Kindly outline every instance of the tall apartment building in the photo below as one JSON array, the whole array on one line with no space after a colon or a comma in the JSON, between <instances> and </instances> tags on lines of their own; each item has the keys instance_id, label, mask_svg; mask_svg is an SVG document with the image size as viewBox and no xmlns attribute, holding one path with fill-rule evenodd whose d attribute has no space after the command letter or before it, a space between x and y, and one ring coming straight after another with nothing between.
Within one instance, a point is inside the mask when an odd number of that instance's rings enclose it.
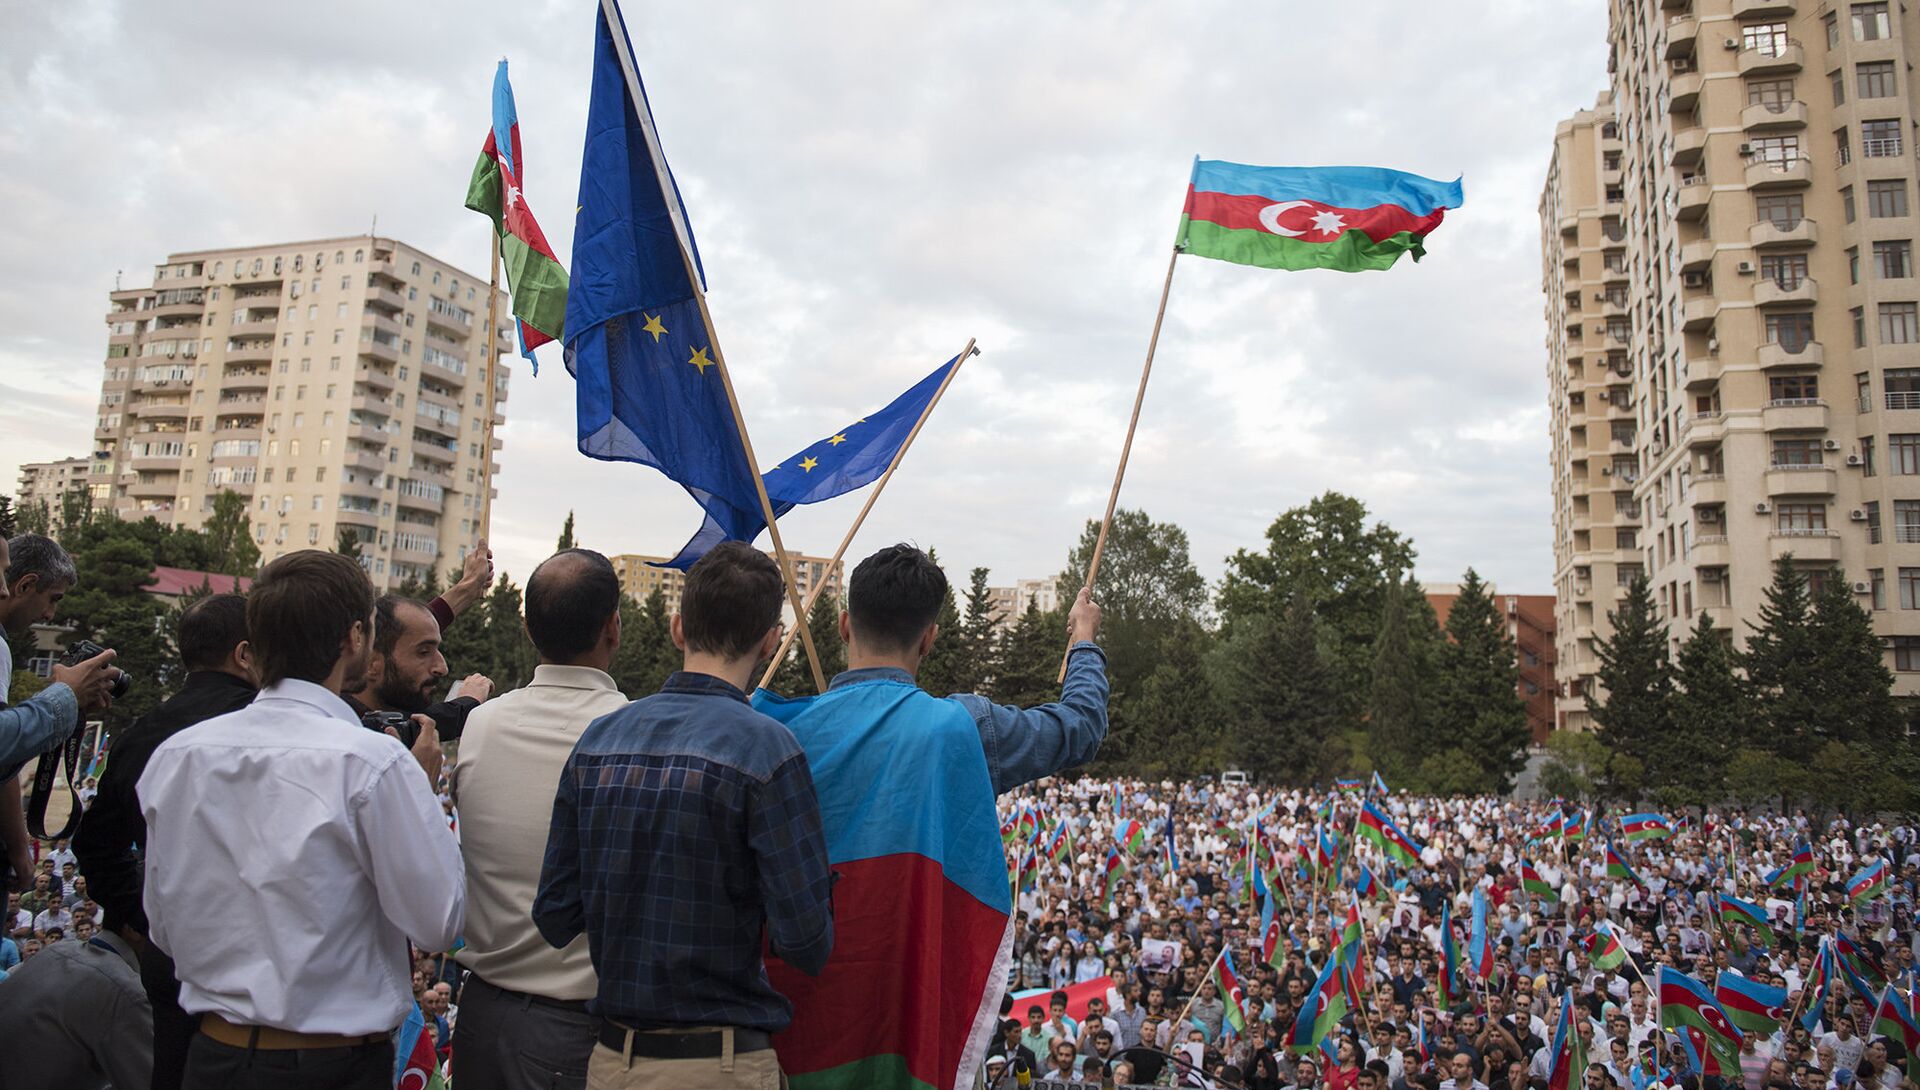
<instances>
[{"instance_id":1,"label":"tall apartment building","mask_svg":"<svg viewBox=\"0 0 1920 1090\"><path fill-rule=\"evenodd\" d=\"M670 560L672 556L655 556L635 554L621 554L609 557L623 592L643 602L657 589L663 594L669 615L679 611L685 574L677 569L652 566ZM844 563L836 563L830 558L790 553L796 586L803 601L812 593L812 588L824 580L827 592L841 597L844 593ZM783 620L789 623L793 620L790 604L783 608Z\"/></svg>"},{"instance_id":2,"label":"tall apartment building","mask_svg":"<svg viewBox=\"0 0 1920 1090\"><path fill-rule=\"evenodd\" d=\"M1557 590L1562 616L1563 726L1585 726L1579 686L1592 675L1591 647L1622 581L1644 570L1675 646L1701 612L1744 641L1778 558L1790 554L1816 583L1843 571L1885 640L1900 695L1920 693L1920 287L1914 276L1915 102L1908 63L1920 49L1920 29L1896 3L1816 3L1811 0L1612 0L1609 35L1610 120L1588 111L1562 126L1541 208L1554 396ZM1586 117L1598 123L1597 162L1583 163L1580 130ZM1628 479L1637 526L1595 496L1618 495ZM1631 430L1611 430L1624 393Z\"/></svg>"},{"instance_id":3,"label":"tall apartment building","mask_svg":"<svg viewBox=\"0 0 1920 1090\"><path fill-rule=\"evenodd\" d=\"M508 390L508 367L496 365L492 398L481 388L488 286L484 280L394 239L366 235L174 254L155 267L152 287L115 290L110 297L107 354L89 483L95 509L198 527L223 489L245 496L263 560L306 547L334 548L343 530L359 537L365 566L382 587L459 564L477 538L488 463L482 447L486 412L498 416ZM503 292L494 347L511 350Z\"/></svg>"},{"instance_id":4,"label":"tall apartment building","mask_svg":"<svg viewBox=\"0 0 1920 1090\"><path fill-rule=\"evenodd\" d=\"M988 588L990 605L995 615L995 633L1004 635L1014 627L1031 601L1042 612L1051 612L1061 605L1058 589L1058 576L1038 579L1020 579L1012 586Z\"/></svg>"},{"instance_id":5,"label":"tall apartment building","mask_svg":"<svg viewBox=\"0 0 1920 1090\"><path fill-rule=\"evenodd\" d=\"M16 512L44 506L54 526L59 525L68 495L86 492L92 460L86 456L48 462L28 463L21 466L17 489L13 499Z\"/></svg>"}]
</instances>

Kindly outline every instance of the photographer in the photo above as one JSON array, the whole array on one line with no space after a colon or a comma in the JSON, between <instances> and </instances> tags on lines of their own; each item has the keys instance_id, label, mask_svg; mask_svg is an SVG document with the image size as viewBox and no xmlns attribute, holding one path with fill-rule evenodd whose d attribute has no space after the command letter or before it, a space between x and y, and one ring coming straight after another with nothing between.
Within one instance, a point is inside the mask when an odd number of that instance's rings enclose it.
<instances>
[{"instance_id":1,"label":"photographer","mask_svg":"<svg viewBox=\"0 0 1920 1090\"><path fill-rule=\"evenodd\" d=\"M180 617L177 647L188 673L180 691L123 731L100 778L98 794L82 819L73 847L89 890L105 912L104 928L129 942L138 957L141 975L153 1012L153 1088L169 1090L180 1086L195 1023L179 1006L179 986L171 960L146 940L148 924L142 904L142 857L148 835L135 787L158 746L191 726L247 706L255 695L251 648L247 641L246 598L236 593L210 595L188 608Z\"/></svg>"},{"instance_id":2,"label":"photographer","mask_svg":"<svg viewBox=\"0 0 1920 1090\"><path fill-rule=\"evenodd\" d=\"M398 595L386 595L377 599L373 649L365 677L346 689L347 702L363 720L372 712L397 712L409 717L422 729L432 726L442 742L460 738L469 713L492 694L492 682L481 674L471 675L457 685L447 701L433 703L432 694L449 672L441 647L441 626L432 607ZM412 731L396 724L403 741L411 742Z\"/></svg>"},{"instance_id":3,"label":"photographer","mask_svg":"<svg viewBox=\"0 0 1920 1090\"><path fill-rule=\"evenodd\" d=\"M394 1077L393 1031L412 1006L408 941L429 952L451 946L465 916L465 881L458 847L431 789L443 759L437 738L423 731L413 751L364 727L339 694L349 680L366 677L374 633L374 590L361 566L338 554L305 549L266 565L247 598L247 629L262 690L251 705L179 733L157 748L136 787L148 829L144 895L151 941L175 959L183 1008L201 1019L188 1053L184 1086L276 1090L316 1087L391 1090Z\"/></svg>"},{"instance_id":4,"label":"photographer","mask_svg":"<svg viewBox=\"0 0 1920 1090\"><path fill-rule=\"evenodd\" d=\"M13 665L9 646L0 638L0 842L4 842L12 875L12 888L25 890L32 868L18 774L24 762L63 743L79 725L81 712L103 710L111 704L111 689L120 672L111 665L115 654L110 650L74 665L55 665L49 686L18 706L6 707ZM0 545L0 626L9 635L25 634L35 624L52 620L58 604L78 580L71 557L55 542L41 535L20 535Z\"/></svg>"}]
</instances>

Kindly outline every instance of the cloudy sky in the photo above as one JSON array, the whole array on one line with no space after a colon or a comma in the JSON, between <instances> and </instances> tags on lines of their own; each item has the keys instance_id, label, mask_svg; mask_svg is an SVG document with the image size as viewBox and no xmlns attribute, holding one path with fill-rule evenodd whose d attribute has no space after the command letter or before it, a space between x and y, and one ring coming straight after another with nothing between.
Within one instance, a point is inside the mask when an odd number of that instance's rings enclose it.
<instances>
[{"instance_id":1,"label":"cloudy sky","mask_svg":"<svg viewBox=\"0 0 1920 1090\"><path fill-rule=\"evenodd\" d=\"M1122 502L1188 528L1199 568L1213 579L1235 547L1258 544L1275 514L1329 488L1349 492L1417 543L1421 578L1452 582L1469 564L1510 591L1551 590L1547 416L1536 205L1556 120L1589 103L1605 82L1603 2L1267 3L629 3L638 61L703 250L715 317L757 448L767 464L891 398L975 336L984 352L964 367L849 555L901 538L937 548L952 571L986 564L1000 581L1058 571L1083 522L1103 511L1193 155L1260 164L1369 164L1466 181L1467 203L1431 238L1429 259L1381 274L1282 273L1182 259ZM103 315L116 275L142 286L166 252L349 234L369 227L484 273L487 224L460 205L484 129L495 60L510 57L527 161L527 197L563 260L569 257L594 32L591 0L219 5L66 1L13 7L0 46L0 204L9 209L12 273L0 297L0 469L87 450L105 341ZM515 370L494 519L499 562L521 580L575 509L584 542L607 552L673 552L700 522L693 502L650 470L588 462L573 447L573 386L554 347L537 379ZM782 520L791 547L830 552L861 503L852 495Z\"/></svg>"}]
</instances>

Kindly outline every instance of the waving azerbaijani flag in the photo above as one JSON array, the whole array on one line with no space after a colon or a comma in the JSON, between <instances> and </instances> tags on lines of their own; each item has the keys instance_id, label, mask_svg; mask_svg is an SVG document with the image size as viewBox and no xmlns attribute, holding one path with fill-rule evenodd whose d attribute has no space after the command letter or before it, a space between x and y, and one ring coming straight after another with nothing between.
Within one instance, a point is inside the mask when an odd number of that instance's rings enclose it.
<instances>
[{"instance_id":1,"label":"waving azerbaijani flag","mask_svg":"<svg viewBox=\"0 0 1920 1090\"><path fill-rule=\"evenodd\" d=\"M1608 925L1603 922L1596 925L1594 931L1582 940L1591 962L1595 968L1608 971L1618 968L1626 961L1627 951Z\"/></svg>"},{"instance_id":2,"label":"waving azerbaijani flag","mask_svg":"<svg viewBox=\"0 0 1920 1090\"><path fill-rule=\"evenodd\" d=\"M1804 841L1796 845L1788 862L1768 875L1765 880L1768 887L1772 888L1789 883L1796 889L1801 888L1814 869L1814 863L1811 845Z\"/></svg>"},{"instance_id":3,"label":"waving azerbaijani flag","mask_svg":"<svg viewBox=\"0 0 1920 1090\"><path fill-rule=\"evenodd\" d=\"M1755 941L1764 946L1771 947L1774 939L1772 925L1763 907L1727 894L1716 894L1716 913L1723 926L1745 925L1752 929Z\"/></svg>"},{"instance_id":4,"label":"waving azerbaijani flag","mask_svg":"<svg viewBox=\"0 0 1920 1090\"><path fill-rule=\"evenodd\" d=\"M1287 1042L1289 1051L1299 1054L1311 1054L1325 1040L1348 1011L1348 1002L1339 981L1339 958L1329 956L1314 985L1304 998Z\"/></svg>"},{"instance_id":5,"label":"waving azerbaijani flag","mask_svg":"<svg viewBox=\"0 0 1920 1090\"><path fill-rule=\"evenodd\" d=\"M1374 899L1383 895L1384 888L1369 868L1363 864L1359 867L1359 871L1355 884L1355 892L1361 897L1367 899Z\"/></svg>"},{"instance_id":6,"label":"waving azerbaijani flag","mask_svg":"<svg viewBox=\"0 0 1920 1090\"><path fill-rule=\"evenodd\" d=\"M1390 795L1388 787L1378 771L1374 771L1372 775L1370 786L1370 791L1375 792L1384 797Z\"/></svg>"},{"instance_id":7,"label":"waving azerbaijani flag","mask_svg":"<svg viewBox=\"0 0 1920 1090\"><path fill-rule=\"evenodd\" d=\"M1787 991L1731 972L1725 972L1717 975L1714 993L1731 1022L1745 1032L1757 1033L1763 1038L1770 1037L1786 1019L1790 1006Z\"/></svg>"},{"instance_id":8,"label":"waving azerbaijani flag","mask_svg":"<svg viewBox=\"0 0 1920 1090\"><path fill-rule=\"evenodd\" d=\"M1580 1090L1587 1063L1586 1049L1572 1022L1573 996L1569 993L1563 997L1551 1049L1551 1059L1546 1090Z\"/></svg>"},{"instance_id":9,"label":"waving azerbaijani flag","mask_svg":"<svg viewBox=\"0 0 1920 1090\"><path fill-rule=\"evenodd\" d=\"M1520 865L1521 888L1525 891L1551 900L1557 898L1557 892L1553 885L1545 880L1534 865L1523 859Z\"/></svg>"},{"instance_id":10,"label":"waving azerbaijani flag","mask_svg":"<svg viewBox=\"0 0 1920 1090\"><path fill-rule=\"evenodd\" d=\"M1620 820L1621 830L1623 838L1630 842L1671 837L1674 833L1674 827L1668 819L1657 813L1648 812L1623 816Z\"/></svg>"},{"instance_id":11,"label":"waving azerbaijani flag","mask_svg":"<svg viewBox=\"0 0 1920 1090\"><path fill-rule=\"evenodd\" d=\"M1343 793L1358 793L1362 791L1366 782L1361 778L1336 778L1334 782L1336 792Z\"/></svg>"},{"instance_id":12,"label":"waving azerbaijani flag","mask_svg":"<svg viewBox=\"0 0 1920 1090\"><path fill-rule=\"evenodd\" d=\"M1848 971L1851 977L1862 979L1869 982L1871 991L1875 993L1888 982L1888 976L1881 964L1849 936L1842 931L1833 936L1833 947L1838 963Z\"/></svg>"},{"instance_id":13,"label":"waving azerbaijani flag","mask_svg":"<svg viewBox=\"0 0 1920 1090\"><path fill-rule=\"evenodd\" d=\"M1440 930L1441 931L1443 987L1449 1000L1469 991L1460 968L1464 958L1451 918L1451 897L1443 900Z\"/></svg>"},{"instance_id":14,"label":"waving azerbaijani flag","mask_svg":"<svg viewBox=\"0 0 1920 1090\"><path fill-rule=\"evenodd\" d=\"M1636 885L1642 886L1646 885L1612 844L1608 842L1605 847L1605 872L1607 877L1629 880Z\"/></svg>"},{"instance_id":15,"label":"waving azerbaijani flag","mask_svg":"<svg viewBox=\"0 0 1920 1090\"><path fill-rule=\"evenodd\" d=\"M1066 858L1069 850L1067 828L1064 822L1055 827L1047 842L1046 855L1048 859L1057 862Z\"/></svg>"},{"instance_id":16,"label":"waving azerbaijani flag","mask_svg":"<svg viewBox=\"0 0 1920 1090\"><path fill-rule=\"evenodd\" d=\"M1470 935L1468 949L1470 969L1483 981L1490 979L1495 963L1495 944L1488 931L1490 905L1484 891L1476 886L1472 896Z\"/></svg>"},{"instance_id":17,"label":"waving azerbaijani flag","mask_svg":"<svg viewBox=\"0 0 1920 1090\"><path fill-rule=\"evenodd\" d=\"M1145 826L1136 819L1127 819L1115 828L1115 840L1130 854L1136 854L1144 847L1146 839Z\"/></svg>"},{"instance_id":18,"label":"waving azerbaijani flag","mask_svg":"<svg viewBox=\"0 0 1920 1090\"><path fill-rule=\"evenodd\" d=\"M1849 902L1856 906L1877 896L1883 895L1887 892L1889 881L1889 869L1885 860L1881 859L1866 867L1847 880L1846 891Z\"/></svg>"},{"instance_id":19,"label":"waving azerbaijani flag","mask_svg":"<svg viewBox=\"0 0 1920 1090\"><path fill-rule=\"evenodd\" d=\"M395 1086L407 1090L441 1090L446 1084L441 1071L432 1035L426 1031L423 1013L417 1002L400 1026L395 1052L396 1059Z\"/></svg>"},{"instance_id":20,"label":"waving azerbaijani flag","mask_svg":"<svg viewBox=\"0 0 1920 1090\"><path fill-rule=\"evenodd\" d=\"M1111 901L1116 887L1126 871L1126 866L1123 856L1115 847L1109 845L1104 865L1105 899Z\"/></svg>"},{"instance_id":21,"label":"waving azerbaijani flag","mask_svg":"<svg viewBox=\"0 0 1920 1090\"><path fill-rule=\"evenodd\" d=\"M1911 1080L1915 1071L1920 1069L1920 1017L1916 1016L1914 997L1911 992L1904 993L1893 984L1889 984L1882 993L1872 1021L1871 1034L1885 1036L1901 1044L1905 1051L1908 1075Z\"/></svg>"},{"instance_id":22,"label":"waving azerbaijani flag","mask_svg":"<svg viewBox=\"0 0 1920 1090\"><path fill-rule=\"evenodd\" d=\"M1225 1021L1236 1034L1245 1034L1247 1021L1246 1011L1247 996L1233 965L1231 952L1224 950L1215 964L1211 977L1223 1004Z\"/></svg>"},{"instance_id":23,"label":"waving azerbaijani flag","mask_svg":"<svg viewBox=\"0 0 1920 1090\"><path fill-rule=\"evenodd\" d=\"M1322 268L1348 272L1389 269L1403 253L1411 253L1416 261L1424 255L1424 238L1443 221L1445 209L1461 207L1464 197L1461 181L1442 182L1394 170L1369 167L1263 167L1196 158L1177 246L1183 253L1271 269L1296 270Z\"/></svg>"},{"instance_id":24,"label":"waving azerbaijani flag","mask_svg":"<svg viewBox=\"0 0 1920 1090\"><path fill-rule=\"evenodd\" d=\"M1804 986L1803 1012L1799 1021L1809 1034L1816 1034L1825 1010L1834 974L1835 955L1830 941L1822 939L1812 969Z\"/></svg>"},{"instance_id":25,"label":"waving azerbaijani flag","mask_svg":"<svg viewBox=\"0 0 1920 1090\"><path fill-rule=\"evenodd\" d=\"M1657 994L1660 1028L1677 1032L1689 1027L1704 1034L1706 1046L1725 1071L1740 1070L1739 1045L1743 1035L1711 993L1697 980L1668 966L1660 966L1657 975Z\"/></svg>"},{"instance_id":26,"label":"waving azerbaijani flag","mask_svg":"<svg viewBox=\"0 0 1920 1090\"><path fill-rule=\"evenodd\" d=\"M1559 839L1564 836L1566 821L1564 813L1556 809L1552 817L1548 819L1537 828L1532 837L1536 841Z\"/></svg>"},{"instance_id":27,"label":"waving azerbaijani flag","mask_svg":"<svg viewBox=\"0 0 1920 1090\"><path fill-rule=\"evenodd\" d=\"M1377 844L1386 856L1406 866L1417 866L1424 848L1398 828L1387 815L1369 800L1363 807L1358 822L1359 834Z\"/></svg>"},{"instance_id":28,"label":"waving azerbaijani flag","mask_svg":"<svg viewBox=\"0 0 1920 1090\"><path fill-rule=\"evenodd\" d=\"M1270 888L1268 894L1261 902L1261 946L1263 962L1275 968L1281 968L1284 958L1281 940L1283 933L1278 917L1276 903L1277 891Z\"/></svg>"},{"instance_id":29,"label":"waving azerbaijani flag","mask_svg":"<svg viewBox=\"0 0 1920 1090\"><path fill-rule=\"evenodd\" d=\"M1576 817L1565 822L1564 840L1569 843L1578 843L1583 842L1588 838L1592 816L1590 811L1582 810Z\"/></svg>"},{"instance_id":30,"label":"waving azerbaijani flag","mask_svg":"<svg viewBox=\"0 0 1920 1090\"><path fill-rule=\"evenodd\" d=\"M527 205L523 192L525 164L506 59L497 65L492 94L492 124L471 176L464 207L491 217L499 237L500 253L511 292L511 310L516 319L522 355L537 366L532 349L562 337L567 306L568 278Z\"/></svg>"}]
</instances>

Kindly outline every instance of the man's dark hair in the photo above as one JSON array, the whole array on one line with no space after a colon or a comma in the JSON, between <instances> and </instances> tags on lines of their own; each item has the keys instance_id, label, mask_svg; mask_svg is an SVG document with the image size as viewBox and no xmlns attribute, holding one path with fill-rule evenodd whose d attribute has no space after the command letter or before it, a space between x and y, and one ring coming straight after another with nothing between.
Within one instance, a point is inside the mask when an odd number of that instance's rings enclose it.
<instances>
[{"instance_id":1,"label":"man's dark hair","mask_svg":"<svg viewBox=\"0 0 1920 1090\"><path fill-rule=\"evenodd\" d=\"M1063 990L1055 990L1049 997L1049 1006L1056 1004L1064 1006L1069 1002L1069 995Z\"/></svg>"},{"instance_id":2,"label":"man's dark hair","mask_svg":"<svg viewBox=\"0 0 1920 1090\"><path fill-rule=\"evenodd\" d=\"M680 612L682 631L688 650L738 659L752 652L768 631L779 622L784 586L780 570L772 559L742 542L724 542L711 550L689 570L683 587Z\"/></svg>"},{"instance_id":3,"label":"man's dark hair","mask_svg":"<svg viewBox=\"0 0 1920 1090\"><path fill-rule=\"evenodd\" d=\"M882 549L862 561L855 569L849 583L848 598L851 625L857 638L876 649L902 651L911 648L938 616L948 590L948 581L942 569L924 551L904 543Z\"/></svg>"},{"instance_id":4,"label":"man's dark hair","mask_svg":"<svg viewBox=\"0 0 1920 1090\"><path fill-rule=\"evenodd\" d=\"M524 601L525 624L530 639L543 659L559 663L571 662L595 646L609 617L618 612L622 592L617 575L605 555L590 550L574 548L561 551L539 565L528 579Z\"/></svg>"},{"instance_id":5,"label":"man's dark hair","mask_svg":"<svg viewBox=\"0 0 1920 1090\"><path fill-rule=\"evenodd\" d=\"M340 554L310 549L289 553L265 566L248 594L246 620L263 687L288 678L320 683L328 677L339 658L341 646L355 624L367 624L374 613L375 592L369 577L355 560Z\"/></svg>"},{"instance_id":6,"label":"man's dark hair","mask_svg":"<svg viewBox=\"0 0 1920 1090\"><path fill-rule=\"evenodd\" d=\"M73 561L65 549L51 538L36 534L21 534L8 541L9 563L5 573L6 582L10 587L29 575L38 575L42 584L58 586L70 586L77 581L77 572Z\"/></svg>"},{"instance_id":7,"label":"man's dark hair","mask_svg":"<svg viewBox=\"0 0 1920 1090\"><path fill-rule=\"evenodd\" d=\"M416 599L396 594L380 595L375 604L375 628L373 650L384 657L391 656L403 633L405 626L400 617L400 611L406 607L413 607L432 616L430 607Z\"/></svg>"},{"instance_id":8,"label":"man's dark hair","mask_svg":"<svg viewBox=\"0 0 1920 1090\"><path fill-rule=\"evenodd\" d=\"M177 640L182 661L189 671L220 670L234 648L248 639L247 598L235 592L209 595L189 606L179 619Z\"/></svg>"}]
</instances>

